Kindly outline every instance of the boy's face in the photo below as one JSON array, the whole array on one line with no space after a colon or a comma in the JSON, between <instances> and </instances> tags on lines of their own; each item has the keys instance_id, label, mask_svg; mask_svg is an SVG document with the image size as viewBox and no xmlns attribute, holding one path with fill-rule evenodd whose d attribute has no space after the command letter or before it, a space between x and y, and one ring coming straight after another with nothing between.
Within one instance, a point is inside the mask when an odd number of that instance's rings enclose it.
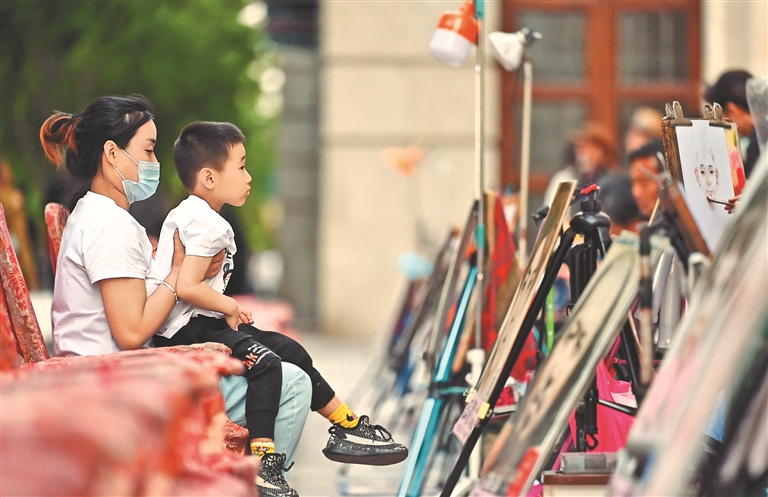
<instances>
[{"instance_id":1,"label":"boy's face","mask_svg":"<svg viewBox=\"0 0 768 497\"><path fill-rule=\"evenodd\" d=\"M707 198L714 198L715 192L719 183L719 171L714 163L714 159L712 154L709 150L697 153L697 162L694 171L698 185Z\"/></svg>"},{"instance_id":2,"label":"boy's face","mask_svg":"<svg viewBox=\"0 0 768 497\"><path fill-rule=\"evenodd\" d=\"M246 169L246 154L244 146L241 142L231 147L228 157L221 170L217 171L216 193L222 203L238 207L244 204L251 190L249 184L252 178Z\"/></svg>"}]
</instances>

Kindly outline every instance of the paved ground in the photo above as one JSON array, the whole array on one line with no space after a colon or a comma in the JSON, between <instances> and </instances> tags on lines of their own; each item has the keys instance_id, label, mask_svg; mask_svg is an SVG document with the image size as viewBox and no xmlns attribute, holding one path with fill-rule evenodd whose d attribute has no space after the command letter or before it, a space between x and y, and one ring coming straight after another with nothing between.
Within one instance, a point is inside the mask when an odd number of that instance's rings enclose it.
<instances>
[{"instance_id":1,"label":"paved ground","mask_svg":"<svg viewBox=\"0 0 768 497\"><path fill-rule=\"evenodd\" d=\"M325 447L328 437L329 422L316 413L310 413L299 447L294 467L288 474L287 479L302 497L324 497L344 495L395 495L400 476L405 466L405 462L389 467L373 467L342 465L326 459L321 451ZM374 344L310 333L302 333L300 340L313 357L316 367L334 388L341 399L349 402L352 408L356 409L353 400L349 397L357 383L358 378L365 373L371 361L377 357ZM340 475L339 471L346 466L347 476Z\"/></svg>"}]
</instances>

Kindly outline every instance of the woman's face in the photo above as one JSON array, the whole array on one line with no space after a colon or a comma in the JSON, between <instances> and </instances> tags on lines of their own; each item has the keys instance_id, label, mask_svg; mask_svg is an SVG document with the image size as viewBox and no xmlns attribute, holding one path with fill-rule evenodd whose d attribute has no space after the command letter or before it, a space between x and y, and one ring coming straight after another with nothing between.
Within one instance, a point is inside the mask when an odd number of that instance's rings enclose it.
<instances>
[{"instance_id":1,"label":"woman's face","mask_svg":"<svg viewBox=\"0 0 768 497\"><path fill-rule=\"evenodd\" d=\"M116 154L117 163L117 167L127 180L138 181L138 168L137 163L141 161L157 162L154 150L156 145L157 131L155 124L151 119L139 128L124 150L130 157L127 156L123 153ZM132 157L136 162L132 161Z\"/></svg>"}]
</instances>

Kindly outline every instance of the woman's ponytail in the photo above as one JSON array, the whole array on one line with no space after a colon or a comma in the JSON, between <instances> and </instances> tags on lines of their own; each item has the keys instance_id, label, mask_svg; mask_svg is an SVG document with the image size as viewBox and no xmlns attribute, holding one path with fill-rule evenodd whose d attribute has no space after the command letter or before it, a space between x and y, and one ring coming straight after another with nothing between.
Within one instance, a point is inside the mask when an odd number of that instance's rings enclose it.
<instances>
[{"instance_id":1,"label":"woman's ponytail","mask_svg":"<svg viewBox=\"0 0 768 497\"><path fill-rule=\"evenodd\" d=\"M89 190L93 179L97 174L101 166L105 142L111 140L124 149L142 125L153 119L151 103L139 95L131 96L107 96L99 98L90 103L82 113L74 115L57 111L43 123L40 132L40 140L46 157L58 167L65 165L71 176L70 184L64 190L62 203L71 211L77 201Z\"/></svg>"},{"instance_id":2,"label":"woman's ponytail","mask_svg":"<svg viewBox=\"0 0 768 497\"><path fill-rule=\"evenodd\" d=\"M76 155L78 151L75 133L76 127L81 118L71 114L59 112L48 118L43 124L40 131L40 140L45 154L48 159L58 167L63 166L67 148Z\"/></svg>"}]
</instances>

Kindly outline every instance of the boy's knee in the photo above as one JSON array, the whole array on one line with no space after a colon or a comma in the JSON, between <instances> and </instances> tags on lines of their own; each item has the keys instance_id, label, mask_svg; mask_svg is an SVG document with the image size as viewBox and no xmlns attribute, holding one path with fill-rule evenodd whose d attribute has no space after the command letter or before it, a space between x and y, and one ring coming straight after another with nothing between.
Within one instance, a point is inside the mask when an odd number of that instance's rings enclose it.
<instances>
[{"instance_id":1,"label":"boy's knee","mask_svg":"<svg viewBox=\"0 0 768 497\"><path fill-rule=\"evenodd\" d=\"M304 347L294 340L288 350L288 354L285 354L284 361L295 364L305 371L307 371L312 368L313 362L311 357Z\"/></svg>"},{"instance_id":2,"label":"boy's knee","mask_svg":"<svg viewBox=\"0 0 768 497\"><path fill-rule=\"evenodd\" d=\"M279 369L281 366L281 359L271 350L258 342L251 342L247 347L243 355L242 360L247 370L251 370L253 368L258 366L260 370L270 368Z\"/></svg>"}]
</instances>

